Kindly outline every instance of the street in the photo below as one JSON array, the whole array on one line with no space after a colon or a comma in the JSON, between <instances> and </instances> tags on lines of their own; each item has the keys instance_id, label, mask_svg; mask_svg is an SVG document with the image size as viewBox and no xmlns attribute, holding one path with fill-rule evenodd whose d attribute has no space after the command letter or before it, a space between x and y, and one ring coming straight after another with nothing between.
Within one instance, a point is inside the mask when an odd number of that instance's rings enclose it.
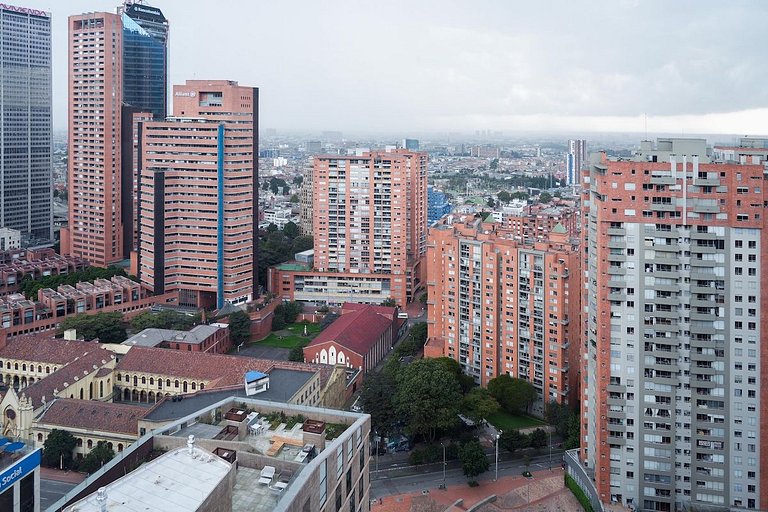
<instances>
[{"instance_id":1,"label":"street","mask_svg":"<svg viewBox=\"0 0 768 512\"><path fill-rule=\"evenodd\" d=\"M40 510L45 510L52 505L78 484L40 478Z\"/></svg>"},{"instance_id":2,"label":"street","mask_svg":"<svg viewBox=\"0 0 768 512\"><path fill-rule=\"evenodd\" d=\"M386 467L380 463L379 471L375 470L375 456L371 463L371 499L423 490L438 491L443 482L442 462L415 467L402 462L397 462ZM499 477L520 475L526 468L521 457L510 458L510 454L504 454L500 453L498 473ZM459 461L448 461L446 469L446 485L466 484L467 479L463 474ZM531 456L529 471L538 471L549 468L549 453ZM478 481L493 480L495 475L495 454L488 455L491 464L489 470L478 477ZM552 452L552 468L559 468L562 460L562 451Z\"/></svg>"}]
</instances>

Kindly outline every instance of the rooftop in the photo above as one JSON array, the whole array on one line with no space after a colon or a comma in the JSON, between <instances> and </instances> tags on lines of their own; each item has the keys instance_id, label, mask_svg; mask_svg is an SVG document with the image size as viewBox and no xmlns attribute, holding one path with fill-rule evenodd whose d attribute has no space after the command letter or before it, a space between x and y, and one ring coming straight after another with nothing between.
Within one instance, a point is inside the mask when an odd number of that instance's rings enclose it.
<instances>
[{"instance_id":1,"label":"rooftop","mask_svg":"<svg viewBox=\"0 0 768 512\"><path fill-rule=\"evenodd\" d=\"M40 333L19 336L7 341L6 347L0 348L0 361L4 359L12 359L24 361L31 361L36 363L62 365L69 362L82 353L99 345L91 342L64 340L59 338L50 333Z\"/></svg>"},{"instance_id":2,"label":"rooftop","mask_svg":"<svg viewBox=\"0 0 768 512\"><path fill-rule=\"evenodd\" d=\"M208 451L195 446L191 451L187 448L178 448L139 467L127 475L105 486L106 510L113 512L161 511L192 511L197 509L226 477L232 468L231 464ZM67 512L97 512L101 510L98 494L94 493L66 509Z\"/></svg>"},{"instance_id":3,"label":"rooftop","mask_svg":"<svg viewBox=\"0 0 768 512\"><path fill-rule=\"evenodd\" d=\"M308 265L296 262L291 262L287 263L282 263L275 266L279 270L294 271L298 271L311 270L310 266Z\"/></svg>"},{"instance_id":4,"label":"rooftop","mask_svg":"<svg viewBox=\"0 0 768 512\"><path fill-rule=\"evenodd\" d=\"M173 341L194 344L200 344L218 331L223 328L223 324L213 324L211 325L198 325L188 331L168 329L152 328L145 329L123 342L123 345L154 347L164 342L168 342Z\"/></svg>"},{"instance_id":5,"label":"rooftop","mask_svg":"<svg viewBox=\"0 0 768 512\"><path fill-rule=\"evenodd\" d=\"M157 405L147 414L145 418L152 421L169 421L181 418L218 402L228 397L246 397L245 388L242 384L225 389L215 390L206 390L190 395L185 395L181 401L166 400ZM270 388L254 397L263 400L277 402L287 402L312 376L311 372L280 369L274 369L269 373L270 381Z\"/></svg>"},{"instance_id":6,"label":"rooftop","mask_svg":"<svg viewBox=\"0 0 768 512\"><path fill-rule=\"evenodd\" d=\"M383 332L392 325L392 319L386 317L374 310L372 306L366 306L349 313L345 313L314 338L307 347L308 348L332 341L360 355L365 355L376 344Z\"/></svg>"},{"instance_id":7,"label":"rooftop","mask_svg":"<svg viewBox=\"0 0 768 512\"><path fill-rule=\"evenodd\" d=\"M103 402L92 400L83 400L64 398L59 398L54 400L37 421L44 424L63 426L69 428L79 428L137 435L138 431L137 423L148 411L147 407L123 404Z\"/></svg>"}]
</instances>

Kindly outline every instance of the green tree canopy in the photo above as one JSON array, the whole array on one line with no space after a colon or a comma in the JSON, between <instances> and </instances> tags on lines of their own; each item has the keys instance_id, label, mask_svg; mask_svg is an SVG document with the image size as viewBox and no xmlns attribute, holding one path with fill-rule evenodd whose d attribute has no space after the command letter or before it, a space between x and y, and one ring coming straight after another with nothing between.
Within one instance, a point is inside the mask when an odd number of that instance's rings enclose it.
<instances>
[{"instance_id":1,"label":"green tree canopy","mask_svg":"<svg viewBox=\"0 0 768 512\"><path fill-rule=\"evenodd\" d=\"M289 201L291 203L299 203L300 201L299 195L294 193L290 196Z\"/></svg>"},{"instance_id":2,"label":"green tree canopy","mask_svg":"<svg viewBox=\"0 0 768 512\"><path fill-rule=\"evenodd\" d=\"M172 310L163 310L158 312L146 311L137 315L129 321L132 332L138 332L145 329L152 328L182 330L188 330L200 323L201 319L199 314L191 316Z\"/></svg>"},{"instance_id":3,"label":"green tree canopy","mask_svg":"<svg viewBox=\"0 0 768 512\"><path fill-rule=\"evenodd\" d=\"M239 345L248 342L251 337L251 321L249 316L245 311L238 310L231 314L228 319L229 323L230 335L234 345Z\"/></svg>"},{"instance_id":4,"label":"green tree canopy","mask_svg":"<svg viewBox=\"0 0 768 512\"><path fill-rule=\"evenodd\" d=\"M548 192L545 191L540 193L539 198L539 202L542 203L548 203L552 201L552 195Z\"/></svg>"},{"instance_id":5,"label":"green tree canopy","mask_svg":"<svg viewBox=\"0 0 768 512\"><path fill-rule=\"evenodd\" d=\"M529 434L530 441L530 445L535 448L539 448L544 446L548 443L549 434L541 428L538 428Z\"/></svg>"},{"instance_id":6,"label":"green tree canopy","mask_svg":"<svg viewBox=\"0 0 768 512\"><path fill-rule=\"evenodd\" d=\"M109 448L106 441L98 441L97 445L83 458L78 467L78 471L89 473L89 474L99 470L102 466L114 458L115 454L113 449Z\"/></svg>"},{"instance_id":7,"label":"green tree canopy","mask_svg":"<svg viewBox=\"0 0 768 512\"><path fill-rule=\"evenodd\" d=\"M484 419L497 412L500 408L499 404L487 389L478 387L471 390L462 398L461 407L462 414L476 423L480 423Z\"/></svg>"},{"instance_id":8,"label":"green tree canopy","mask_svg":"<svg viewBox=\"0 0 768 512\"><path fill-rule=\"evenodd\" d=\"M92 340L98 338L101 343L121 343L127 339L126 329L120 312L99 312L101 313L91 314L83 313L67 317L63 320L59 329L59 333L72 329L76 329L78 337L82 337L86 340Z\"/></svg>"},{"instance_id":9,"label":"green tree canopy","mask_svg":"<svg viewBox=\"0 0 768 512\"><path fill-rule=\"evenodd\" d=\"M63 465L63 469L70 469L73 465L73 451L76 445L76 438L68 431L57 429L53 429L46 439L43 446L42 460L42 464L48 467L59 468Z\"/></svg>"},{"instance_id":10,"label":"green tree canopy","mask_svg":"<svg viewBox=\"0 0 768 512\"><path fill-rule=\"evenodd\" d=\"M531 404L535 401L537 396L535 388L530 382L504 374L493 379L489 382L487 387L491 394L499 403L503 410L511 414L521 414L527 411Z\"/></svg>"},{"instance_id":11,"label":"green tree canopy","mask_svg":"<svg viewBox=\"0 0 768 512\"><path fill-rule=\"evenodd\" d=\"M497 195L498 200L502 203L506 203L510 201L511 197L510 193L505 190L503 190L497 193Z\"/></svg>"},{"instance_id":12,"label":"green tree canopy","mask_svg":"<svg viewBox=\"0 0 768 512\"><path fill-rule=\"evenodd\" d=\"M518 430L510 430L502 432L499 442L502 447L513 453L517 450L526 448L531 445L529 437Z\"/></svg>"},{"instance_id":13,"label":"green tree canopy","mask_svg":"<svg viewBox=\"0 0 768 512\"><path fill-rule=\"evenodd\" d=\"M396 307L397 303L395 299L391 297L388 298L381 302L381 306L390 307Z\"/></svg>"},{"instance_id":14,"label":"green tree canopy","mask_svg":"<svg viewBox=\"0 0 768 512\"><path fill-rule=\"evenodd\" d=\"M395 424L398 418L392 398L395 394L396 390L396 385L395 374L391 372L379 371L381 372L368 374L364 381L360 397L363 410L371 415L371 425L378 433L384 435L393 432Z\"/></svg>"},{"instance_id":15,"label":"green tree canopy","mask_svg":"<svg viewBox=\"0 0 768 512\"><path fill-rule=\"evenodd\" d=\"M476 477L489 469L490 463L478 439L475 438L462 445L459 449L459 458L462 464L462 469L464 474L470 482L474 482Z\"/></svg>"},{"instance_id":16,"label":"green tree canopy","mask_svg":"<svg viewBox=\"0 0 768 512\"><path fill-rule=\"evenodd\" d=\"M296 238L299 234L299 229L297 225L293 222L289 220L284 226L282 230L285 236L292 240Z\"/></svg>"},{"instance_id":17,"label":"green tree canopy","mask_svg":"<svg viewBox=\"0 0 768 512\"><path fill-rule=\"evenodd\" d=\"M448 371L443 364L435 359L423 359L414 362L400 370L397 374L397 390L394 397L395 409L402 418L406 420L409 432L415 435L420 435L430 442L434 441L436 430L451 428L456 422L461 396L460 387L455 375Z\"/></svg>"}]
</instances>

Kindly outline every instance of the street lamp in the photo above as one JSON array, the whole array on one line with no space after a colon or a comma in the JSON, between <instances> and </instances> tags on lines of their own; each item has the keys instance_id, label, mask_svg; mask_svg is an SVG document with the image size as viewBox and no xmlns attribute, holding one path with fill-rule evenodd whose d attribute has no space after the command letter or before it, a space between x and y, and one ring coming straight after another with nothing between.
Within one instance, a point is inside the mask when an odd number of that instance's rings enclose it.
<instances>
[{"instance_id":1,"label":"street lamp","mask_svg":"<svg viewBox=\"0 0 768 512\"><path fill-rule=\"evenodd\" d=\"M443 482L441 488L441 489L445 490L446 488L446 448L443 442L440 443L443 449Z\"/></svg>"},{"instance_id":2,"label":"street lamp","mask_svg":"<svg viewBox=\"0 0 768 512\"><path fill-rule=\"evenodd\" d=\"M552 468L552 442L551 435L552 433L551 426L548 432L549 434L549 469L551 472Z\"/></svg>"},{"instance_id":3,"label":"street lamp","mask_svg":"<svg viewBox=\"0 0 768 512\"><path fill-rule=\"evenodd\" d=\"M494 481L497 481L498 477L498 463L499 455L498 448L500 436L502 432L503 431L499 430L496 435L495 450L496 463L495 464L495 476Z\"/></svg>"}]
</instances>

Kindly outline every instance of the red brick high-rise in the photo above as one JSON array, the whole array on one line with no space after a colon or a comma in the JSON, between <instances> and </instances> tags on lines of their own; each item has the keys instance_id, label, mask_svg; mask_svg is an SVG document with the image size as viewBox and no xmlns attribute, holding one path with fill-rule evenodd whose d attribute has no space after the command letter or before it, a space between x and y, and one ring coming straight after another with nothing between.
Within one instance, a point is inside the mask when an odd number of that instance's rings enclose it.
<instances>
[{"instance_id":1,"label":"red brick high-rise","mask_svg":"<svg viewBox=\"0 0 768 512\"><path fill-rule=\"evenodd\" d=\"M225 302L244 303L257 295L256 271L258 214L258 88L240 86L233 80L189 80L184 84L173 87L173 116L164 121L149 121L140 124L141 152L139 194L139 235L138 270L141 282L158 293L179 290L181 305L221 308Z\"/></svg>"}]
</instances>

